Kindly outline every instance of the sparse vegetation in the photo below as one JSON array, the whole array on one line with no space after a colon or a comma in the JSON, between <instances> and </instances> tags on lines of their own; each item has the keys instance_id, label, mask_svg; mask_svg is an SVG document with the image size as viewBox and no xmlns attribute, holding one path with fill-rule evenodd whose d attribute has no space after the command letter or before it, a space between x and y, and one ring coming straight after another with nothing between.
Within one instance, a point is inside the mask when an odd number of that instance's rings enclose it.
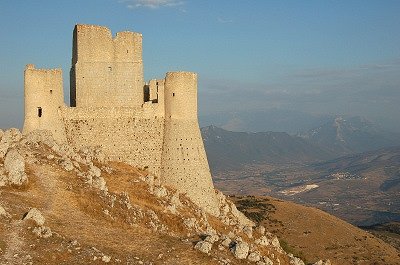
<instances>
[{"instance_id":1,"label":"sparse vegetation","mask_svg":"<svg viewBox=\"0 0 400 265\"><path fill-rule=\"evenodd\" d=\"M288 244L288 242L282 239L279 240L281 246L287 253L291 253L292 254L296 257L299 258L306 264L308 263L306 258L303 252L302 251L298 251L293 247Z\"/></svg>"},{"instance_id":2,"label":"sparse vegetation","mask_svg":"<svg viewBox=\"0 0 400 265\"><path fill-rule=\"evenodd\" d=\"M281 225L281 221L271 218L271 213L274 213L276 209L275 206L267 202L269 200L260 200L253 196L247 196L237 201L237 209L244 213L246 217L247 217L256 223L259 223L267 219L268 220L276 225Z\"/></svg>"}]
</instances>

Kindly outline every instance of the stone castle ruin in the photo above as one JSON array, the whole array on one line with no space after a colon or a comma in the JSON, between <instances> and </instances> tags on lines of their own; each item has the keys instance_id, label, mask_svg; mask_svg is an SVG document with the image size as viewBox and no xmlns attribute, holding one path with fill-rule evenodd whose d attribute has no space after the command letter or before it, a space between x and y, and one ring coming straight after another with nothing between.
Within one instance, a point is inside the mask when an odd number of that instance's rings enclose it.
<instances>
[{"instance_id":1,"label":"stone castle ruin","mask_svg":"<svg viewBox=\"0 0 400 265\"><path fill-rule=\"evenodd\" d=\"M100 147L110 160L125 162L138 167L145 168L160 178L162 184L170 186L188 195L194 202L211 213L218 215L218 204L214 189L207 159L199 128L197 114L197 74L189 72L168 72L164 79L154 79L145 84L143 72L142 49L142 34L132 32L118 32L114 38L108 28L92 25L76 25L73 34L72 65L70 72L70 108L64 103L62 69L36 69L34 65L27 65L25 71L25 118L23 132L28 133L34 130L50 130L57 141L70 144L78 149L85 147Z\"/></svg>"}]
</instances>

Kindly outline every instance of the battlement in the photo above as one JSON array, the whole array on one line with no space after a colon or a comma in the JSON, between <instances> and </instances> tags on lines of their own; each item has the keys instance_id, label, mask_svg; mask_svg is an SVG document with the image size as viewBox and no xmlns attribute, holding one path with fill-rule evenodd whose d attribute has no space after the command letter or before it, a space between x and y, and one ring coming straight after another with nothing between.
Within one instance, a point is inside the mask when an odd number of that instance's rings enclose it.
<instances>
[{"instance_id":1,"label":"battlement","mask_svg":"<svg viewBox=\"0 0 400 265\"><path fill-rule=\"evenodd\" d=\"M28 71L36 72L44 74L55 75L62 75L62 69L60 68L49 69L37 68L36 67L34 64L27 64L25 67L25 72Z\"/></svg>"},{"instance_id":2,"label":"battlement","mask_svg":"<svg viewBox=\"0 0 400 265\"><path fill-rule=\"evenodd\" d=\"M73 37L73 52L72 63L73 65L79 61L82 62L142 62L142 34L128 31L118 32L114 39L111 32L107 27L92 25L85 25L79 24L75 26Z\"/></svg>"}]
</instances>

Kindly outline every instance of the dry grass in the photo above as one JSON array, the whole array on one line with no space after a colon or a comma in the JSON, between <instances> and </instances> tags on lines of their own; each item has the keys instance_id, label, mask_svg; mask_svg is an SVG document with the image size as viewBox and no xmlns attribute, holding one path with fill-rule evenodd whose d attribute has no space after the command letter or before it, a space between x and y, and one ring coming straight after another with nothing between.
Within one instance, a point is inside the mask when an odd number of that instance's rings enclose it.
<instances>
[{"instance_id":1,"label":"dry grass","mask_svg":"<svg viewBox=\"0 0 400 265\"><path fill-rule=\"evenodd\" d=\"M322 211L317 209L279 200L269 197L234 197L232 198L239 207L243 207L247 210L252 210L251 206L256 206L263 201L274 206L275 210L269 211L262 224L271 232L277 234L286 250L309 262L314 262L320 259L324 259L328 258L335 264L380 264L384 265L395 264L400 264L400 254L396 249L380 240L368 233L341 220ZM241 202L244 202L251 209L246 209L246 206ZM254 201L248 204L248 200Z\"/></svg>"}]
</instances>

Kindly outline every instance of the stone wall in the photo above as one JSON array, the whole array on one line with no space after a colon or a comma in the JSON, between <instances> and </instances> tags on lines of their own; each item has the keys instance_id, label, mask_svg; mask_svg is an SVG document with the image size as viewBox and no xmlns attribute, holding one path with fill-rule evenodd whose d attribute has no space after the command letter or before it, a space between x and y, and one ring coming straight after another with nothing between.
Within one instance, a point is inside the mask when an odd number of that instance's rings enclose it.
<instances>
[{"instance_id":1,"label":"stone wall","mask_svg":"<svg viewBox=\"0 0 400 265\"><path fill-rule=\"evenodd\" d=\"M148 106L145 111L141 108L136 109L128 108L66 108L63 112L68 142L78 148L86 146L100 146L109 159L117 161L122 161L141 168L148 168L153 174L160 175L162 145L163 137L164 121L163 116L159 115L157 106Z\"/></svg>"}]
</instances>

